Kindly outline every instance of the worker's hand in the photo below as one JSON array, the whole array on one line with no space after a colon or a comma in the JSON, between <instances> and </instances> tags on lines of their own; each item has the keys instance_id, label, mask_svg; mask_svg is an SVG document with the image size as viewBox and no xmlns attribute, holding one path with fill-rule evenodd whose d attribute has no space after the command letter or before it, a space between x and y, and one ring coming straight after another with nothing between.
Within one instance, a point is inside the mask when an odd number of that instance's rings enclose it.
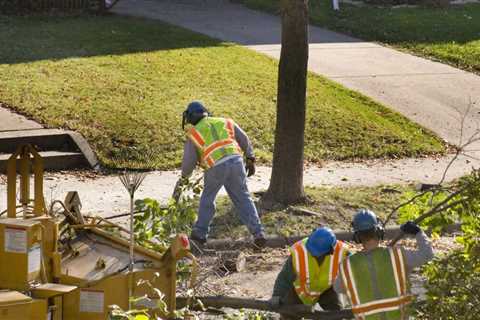
<instances>
[{"instance_id":1,"label":"worker's hand","mask_svg":"<svg viewBox=\"0 0 480 320\"><path fill-rule=\"evenodd\" d=\"M270 305L272 308L276 309L280 307L280 297L278 296L272 296L268 301Z\"/></svg>"},{"instance_id":2,"label":"worker's hand","mask_svg":"<svg viewBox=\"0 0 480 320\"><path fill-rule=\"evenodd\" d=\"M409 221L400 226L401 232L402 231L406 234L416 235L417 233L421 231L420 227L415 223L413 221Z\"/></svg>"},{"instance_id":3,"label":"worker's hand","mask_svg":"<svg viewBox=\"0 0 480 320\"><path fill-rule=\"evenodd\" d=\"M185 178L181 178L179 179L178 179L175 185L174 192L173 190L172 198L176 201L174 202L178 202L180 197L182 193L183 179Z\"/></svg>"},{"instance_id":4,"label":"worker's hand","mask_svg":"<svg viewBox=\"0 0 480 320\"><path fill-rule=\"evenodd\" d=\"M248 178L249 177L255 174L256 169L255 166L255 158L251 157L249 157L246 159L246 163L245 167L247 174Z\"/></svg>"}]
</instances>

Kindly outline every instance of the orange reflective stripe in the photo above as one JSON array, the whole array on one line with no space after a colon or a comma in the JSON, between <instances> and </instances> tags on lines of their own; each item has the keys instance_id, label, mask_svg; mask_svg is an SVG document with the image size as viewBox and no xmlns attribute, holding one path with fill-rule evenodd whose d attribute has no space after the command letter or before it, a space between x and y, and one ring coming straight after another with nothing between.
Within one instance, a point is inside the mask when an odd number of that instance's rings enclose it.
<instances>
[{"instance_id":1,"label":"orange reflective stripe","mask_svg":"<svg viewBox=\"0 0 480 320\"><path fill-rule=\"evenodd\" d=\"M213 167L215 163L213 159L211 157L207 157L209 158L206 158L206 161L208 165L208 167Z\"/></svg>"},{"instance_id":2,"label":"orange reflective stripe","mask_svg":"<svg viewBox=\"0 0 480 320\"><path fill-rule=\"evenodd\" d=\"M299 266L300 268L299 273L300 281L300 285L302 292L306 293L307 272L306 267L306 258L305 252L303 248L303 246L299 245L296 248L297 253L299 256Z\"/></svg>"},{"instance_id":3,"label":"orange reflective stripe","mask_svg":"<svg viewBox=\"0 0 480 320\"><path fill-rule=\"evenodd\" d=\"M227 119L226 122L226 128L230 138L233 139L234 139L235 134L233 121L231 119Z\"/></svg>"},{"instance_id":4,"label":"orange reflective stripe","mask_svg":"<svg viewBox=\"0 0 480 320\"><path fill-rule=\"evenodd\" d=\"M331 274L332 284L338 274L340 258L341 254L343 251L343 245L339 240L336 246L333 258L333 266Z\"/></svg>"},{"instance_id":5,"label":"orange reflective stripe","mask_svg":"<svg viewBox=\"0 0 480 320\"><path fill-rule=\"evenodd\" d=\"M203 138L199 132L194 128L191 128L189 133L190 135L190 136L199 147L203 147L205 144L205 142Z\"/></svg>"},{"instance_id":6,"label":"orange reflective stripe","mask_svg":"<svg viewBox=\"0 0 480 320\"><path fill-rule=\"evenodd\" d=\"M384 301L374 302L358 306L351 307L354 314L361 314L370 312L375 311L381 312L386 311L381 309L385 309L395 307L400 307L405 304L410 302L412 298L411 296L402 296L402 297L389 301Z\"/></svg>"},{"instance_id":7,"label":"orange reflective stripe","mask_svg":"<svg viewBox=\"0 0 480 320\"><path fill-rule=\"evenodd\" d=\"M359 304L359 301L351 278L350 269L348 263L349 259L345 259L343 262L343 266L342 270L345 277L346 283L347 285L345 289L346 289L350 292L350 296L353 307Z\"/></svg>"},{"instance_id":8,"label":"orange reflective stripe","mask_svg":"<svg viewBox=\"0 0 480 320\"><path fill-rule=\"evenodd\" d=\"M211 153L220 148L230 144L233 142L231 139L227 139L223 140L217 141L208 146L204 151L203 157L204 159L210 156Z\"/></svg>"},{"instance_id":9,"label":"orange reflective stripe","mask_svg":"<svg viewBox=\"0 0 480 320\"><path fill-rule=\"evenodd\" d=\"M405 295L406 293L406 286L404 276L404 270L402 270L402 261L400 260L399 253L399 248L393 248L392 251L394 256L395 262L395 272L397 273L399 281L400 287L400 291L401 295Z\"/></svg>"}]
</instances>

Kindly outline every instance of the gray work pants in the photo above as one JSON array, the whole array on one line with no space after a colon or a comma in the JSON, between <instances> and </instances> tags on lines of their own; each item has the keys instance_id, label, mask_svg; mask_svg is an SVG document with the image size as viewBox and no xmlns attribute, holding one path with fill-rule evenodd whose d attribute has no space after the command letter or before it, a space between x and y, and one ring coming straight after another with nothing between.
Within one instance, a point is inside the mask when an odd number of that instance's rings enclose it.
<instances>
[{"instance_id":1,"label":"gray work pants","mask_svg":"<svg viewBox=\"0 0 480 320\"><path fill-rule=\"evenodd\" d=\"M256 238L264 236L264 232L259 217L258 213L248 190L246 182L246 173L242 157L238 156L227 160L207 170L204 175L204 188L200 200L198 218L192 232L195 236L202 239L206 239L208 234L210 225L215 213L215 200L218 193L222 186L224 186L235 207L240 219L247 227L250 232Z\"/></svg>"}]
</instances>

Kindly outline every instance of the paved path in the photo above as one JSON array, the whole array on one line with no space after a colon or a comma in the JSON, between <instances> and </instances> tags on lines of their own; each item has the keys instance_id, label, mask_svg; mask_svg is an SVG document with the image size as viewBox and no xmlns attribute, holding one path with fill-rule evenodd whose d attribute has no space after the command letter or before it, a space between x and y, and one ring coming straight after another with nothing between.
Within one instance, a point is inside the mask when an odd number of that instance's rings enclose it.
<instances>
[{"instance_id":1,"label":"paved path","mask_svg":"<svg viewBox=\"0 0 480 320\"><path fill-rule=\"evenodd\" d=\"M312 26L310 32L309 69L366 95L402 113L411 119L435 132L441 137L451 143L458 144L460 132L460 114L464 113L471 99L473 105L465 126L465 136L472 134L480 120L480 77L442 64L396 51L385 47ZM113 10L114 13L158 19L224 40L236 42L278 59L280 51L280 21L278 17L251 10L225 0L121 0Z\"/></svg>"},{"instance_id":2,"label":"paved path","mask_svg":"<svg viewBox=\"0 0 480 320\"><path fill-rule=\"evenodd\" d=\"M0 107L0 131L10 131L39 129L43 128L41 125L34 121L28 119L23 116L12 112L6 108Z\"/></svg>"},{"instance_id":3,"label":"paved path","mask_svg":"<svg viewBox=\"0 0 480 320\"><path fill-rule=\"evenodd\" d=\"M431 183L438 183L442 177L448 158L436 159L408 159L393 161L375 161L358 163L338 162L327 163L322 168L316 167L306 168L304 175L304 184L308 186L373 186L381 184L394 184L418 182ZM83 205L83 211L107 216L124 212L128 209L128 199L126 191L116 176L97 176L90 172L82 174L60 173L46 173L45 186L45 198L47 202L57 199L63 200L67 192L75 190L79 192ZM179 171L157 171L149 174L137 193L137 198L149 197L162 201L166 201L172 193L176 181L180 175ZM259 167L255 176L248 179L249 190L253 192L268 189L272 169L268 167ZM447 181L462 176L472 165L467 158L461 157L448 172ZM6 184L5 176L0 175L0 211L6 210Z\"/></svg>"}]
</instances>

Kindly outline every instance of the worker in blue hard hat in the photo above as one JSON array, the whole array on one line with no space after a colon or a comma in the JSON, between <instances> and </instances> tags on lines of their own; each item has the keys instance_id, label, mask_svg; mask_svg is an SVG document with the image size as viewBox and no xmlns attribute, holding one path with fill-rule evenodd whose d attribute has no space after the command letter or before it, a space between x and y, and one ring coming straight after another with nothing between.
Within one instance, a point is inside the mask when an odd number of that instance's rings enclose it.
<instances>
[{"instance_id":1,"label":"worker in blue hard hat","mask_svg":"<svg viewBox=\"0 0 480 320\"><path fill-rule=\"evenodd\" d=\"M191 239L200 244L204 244L207 239L210 225L215 213L215 200L220 188L224 187L238 212L240 219L247 227L253 236L255 245L259 247L264 246L266 241L263 228L256 208L247 187L246 178L252 176L255 172L255 157L252 146L248 137L242 129L231 119L216 117L212 117L206 108L201 102L193 101L187 107L183 114L182 126L185 130L185 124L191 125L187 132L187 137L184 147L181 176L174 189L173 198L178 201L182 188L182 184L192 173L198 163L204 170L204 188L200 198L198 218L191 233ZM247 159L244 165L243 154Z\"/></svg>"},{"instance_id":2,"label":"worker in blue hard hat","mask_svg":"<svg viewBox=\"0 0 480 320\"><path fill-rule=\"evenodd\" d=\"M319 303L322 308L326 310L340 310L342 306L336 293L333 291L332 286L338 273L340 263L346 256L350 254L346 244L341 241L337 240L335 235L331 229L327 227L320 227L313 232L309 237L295 243L290 249L290 255L276 279L271 300L272 304L290 305L295 304L303 304L312 306ZM281 316L285 319L291 319L291 317Z\"/></svg>"},{"instance_id":3,"label":"worker in blue hard hat","mask_svg":"<svg viewBox=\"0 0 480 320\"><path fill-rule=\"evenodd\" d=\"M350 301L355 318L365 320L381 319L404 320L408 319L408 311L406 307L410 301L408 274L416 267L420 266L433 258L433 250L428 238L418 225L410 221L402 225L401 229L405 234L415 236L418 248L416 251L398 246L392 247L381 247L379 242L383 239L384 233L383 226L375 214L371 210L362 209L354 216L352 224L354 241L362 244L363 250L348 257L341 264L338 277L334 284L334 290L338 293L346 293Z\"/></svg>"}]
</instances>

